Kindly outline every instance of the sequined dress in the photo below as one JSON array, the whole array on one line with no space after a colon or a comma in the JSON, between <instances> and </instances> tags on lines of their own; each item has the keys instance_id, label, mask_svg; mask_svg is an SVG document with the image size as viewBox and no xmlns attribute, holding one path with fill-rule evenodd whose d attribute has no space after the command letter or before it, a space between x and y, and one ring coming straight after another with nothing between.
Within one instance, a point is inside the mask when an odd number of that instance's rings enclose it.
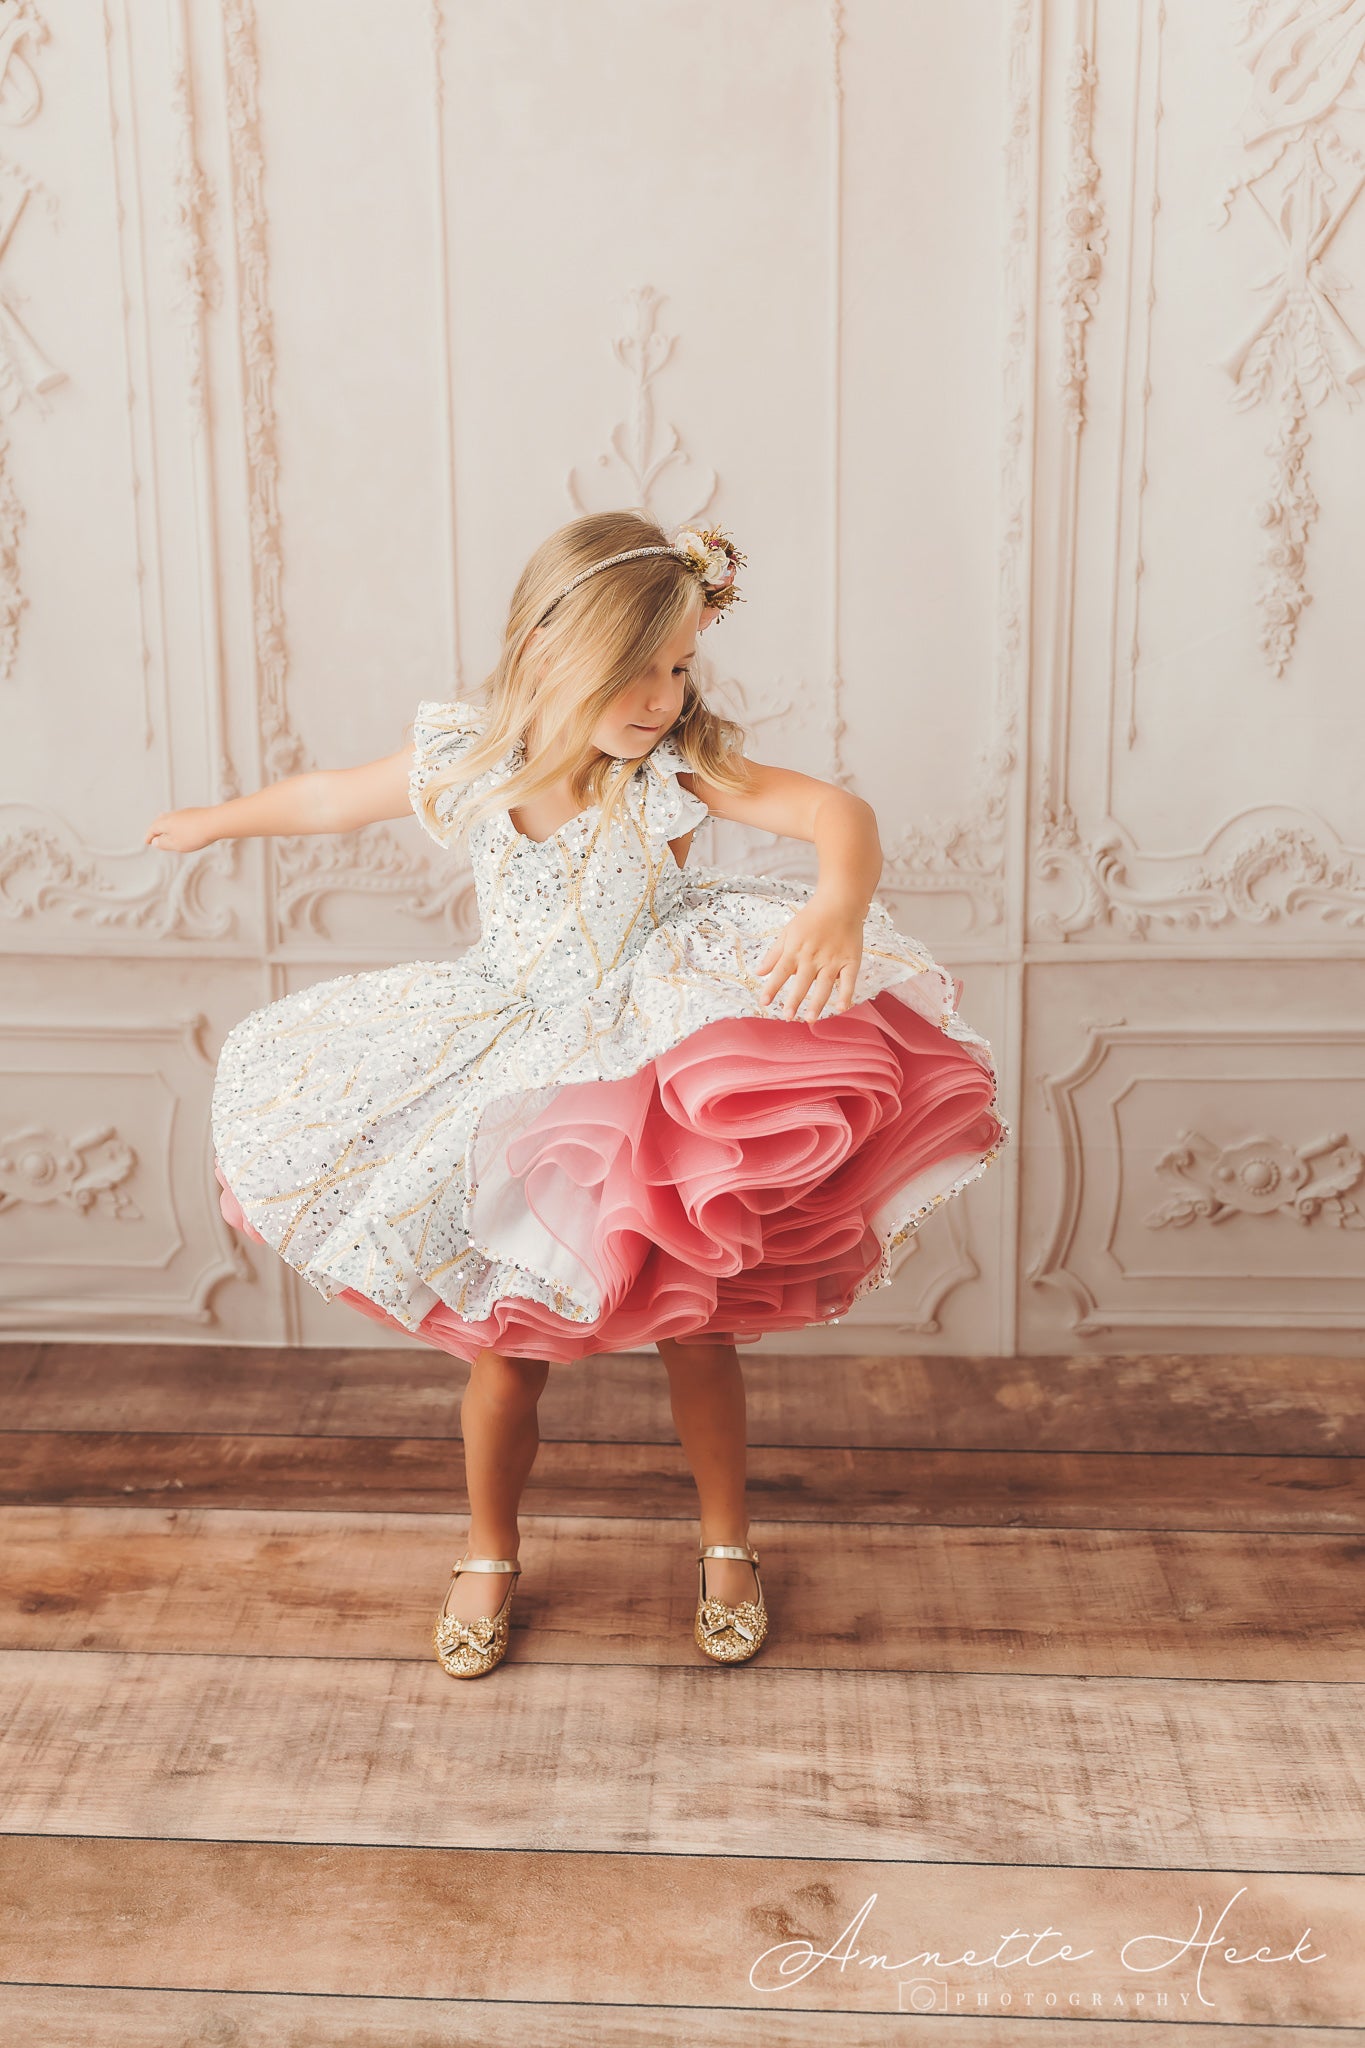
<instances>
[{"instance_id":1,"label":"sequined dress","mask_svg":"<svg viewBox=\"0 0 1365 2048\"><path fill-rule=\"evenodd\" d=\"M853 1005L845 1012L791 1020L761 1003L757 963L812 886L677 862L669 844L706 820L706 806L676 780L686 762L666 737L638 764L616 818L590 806L540 843L520 834L503 808L474 821L468 833L481 936L461 954L329 978L250 1013L231 1030L220 1054L211 1109L222 1213L241 1231L271 1247L320 1294L471 1361L484 1347L558 1363L671 1337L737 1340L838 1320L858 1298L888 1282L925 1217L983 1173L1008 1141L989 1044L958 1015L961 985L872 900ZM410 800L468 747L486 715L479 705L425 701L417 708ZM438 843L446 844L466 803L519 765L520 745L473 782L437 795Z\"/></svg>"}]
</instances>

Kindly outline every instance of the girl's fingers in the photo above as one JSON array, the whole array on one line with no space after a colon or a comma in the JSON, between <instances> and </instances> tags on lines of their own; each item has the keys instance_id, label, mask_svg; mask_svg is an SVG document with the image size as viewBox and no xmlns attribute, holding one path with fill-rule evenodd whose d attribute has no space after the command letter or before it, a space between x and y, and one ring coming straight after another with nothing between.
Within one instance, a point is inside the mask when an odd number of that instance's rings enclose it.
<instances>
[{"instance_id":1,"label":"girl's fingers","mask_svg":"<svg viewBox=\"0 0 1365 2048\"><path fill-rule=\"evenodd\" d=\"M811 1021L821 1015L832 991L839 970L832 967L821 968L815 977L810 989L810 1003L806 1014Z\"/></svg>"},{"instance_id":2,"label":"girl's fingers","mask_svg":"<svg viewBox=\"0 0 1365 2048\"><path fill-rule=\"evenodd\" d=\"M765 1003L771 1000L781 986L796 969L796 962L791 956L783 954L778 959L770 974L762 992L762 999Z\"/></svg>"},{"instance_id":3,"label":"girl's fingers","mask_svg":"<svg viewBox=\"0 0 1365 2048\"><path fill-rule=\"evenodd\" d=\"M788 1019L795 1017L813 983L816 979L816 970L812 967L808 966L798 970L791 990L788 995L785 1007L785 1014Z\"/></svg>"}]
</instances>

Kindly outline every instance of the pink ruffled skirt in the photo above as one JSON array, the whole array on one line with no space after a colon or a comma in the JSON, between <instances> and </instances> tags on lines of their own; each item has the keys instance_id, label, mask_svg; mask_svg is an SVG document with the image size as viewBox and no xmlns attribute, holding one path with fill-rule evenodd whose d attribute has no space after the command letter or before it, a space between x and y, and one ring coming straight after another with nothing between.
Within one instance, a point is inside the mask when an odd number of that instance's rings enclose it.
<instances>
[{"instance_id":1,"label":"pink ruffled skirt","mask_svg":"<svg viewBox=\"0 0 1365 2048\"><path fill-rule=\"evenodd\" d=\"M504 1294L476 1321L439 1302L412 1331L352 1287L334 1297L381 1323L471 1361L485 1348L558 1363L674 1337L690 1341L739 1341L834 1320L879 1267L885 1243L979 1174L1008 1134L995 1108L995 1075L984 1054L941 1030L887 990L843 1013L808 1020L750 1016L706 1024L626 1078L561 1086L529 1117L509 1098L506 1118L485 1114L476 1142L477 1185L471 1232L483 1252L511 1255L535 1270L586 1279L602 1308L593 1321L575 1321L527 1295ZM261 1243L221 1171L222 1213L233 1226Z\"/></svg>"}]
</instances>

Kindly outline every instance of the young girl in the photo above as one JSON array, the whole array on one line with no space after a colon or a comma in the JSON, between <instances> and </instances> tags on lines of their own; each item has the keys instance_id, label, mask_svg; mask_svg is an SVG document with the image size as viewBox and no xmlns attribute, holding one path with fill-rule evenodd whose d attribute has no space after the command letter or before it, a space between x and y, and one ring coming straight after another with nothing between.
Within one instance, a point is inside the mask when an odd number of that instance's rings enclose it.
<instances>
[{"instance_id":1,"label":"young girl","mask_svg":"<svg viewBox=\"0 0 1365 2048\"><path fill-rule=\"evenodd\" d=\"M654 1343L669 1374L673 1416L701 1503L694 1642L720 1663L752 1657L769 1625L745 1508L745 1397L735 1342L839 1319L857 1298L889 1281L911 1231L994 1161L1007 1141L989 1044L957 1014L961 986L872 898L883 864L874 811L853 793L808 775L744 759L742 728L707 707L698 675L698 637L735 599L740 553L720 530L675 535L630 512L577 518L539 546L520 577L484 702L421 702L412 746L359 768L297 774L252 795L155 818L146 841L182 853L224 837L346 831L413 811L442 848L468 847L482 934L463 954L329 979L254 1011L231 1030L219 1060L211 1117L223 1212L234 1226L271 1247L320 1293L470 1362L460 1415L471 1517L433 1635L439 1662L453 1677L486 1674L503 1658L518 1564L520 1498L538 1448L537 1403L551 1364ZM819 882L811 885L685 865L694 830L710 815L815 843Z\"/></svg>"}]
</instances>

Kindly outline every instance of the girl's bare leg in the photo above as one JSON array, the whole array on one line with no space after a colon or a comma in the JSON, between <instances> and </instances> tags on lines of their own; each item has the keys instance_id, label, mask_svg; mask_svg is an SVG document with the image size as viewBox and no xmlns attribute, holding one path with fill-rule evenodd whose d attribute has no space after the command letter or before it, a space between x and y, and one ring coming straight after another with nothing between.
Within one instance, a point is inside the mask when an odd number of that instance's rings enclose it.
<instances>
[{"instance_id":1,"label":"girl's bare leg","mask_svg":"<svg viewBox=\"0 0 1365 2048\"><path fill-rule=\"evenodd\" d=\"M462 1552L470 1557L519 1558L518 1507L539 1447L538 1400L549 1374L549 1363L484 1351L475 1360L461 1401L460 1414L470 1512L468 1539ZM464 1572L455 1579L445 1610L467 1621L496 1612L508 1592L509 1574Z\"/></svg>"},{"instance_id":2,"label":"girl's bare leg","mask_svg":"<svg viewBox=\"0 0 1365 2048\"><path fill-rule=\"evenodd\" d=\"M697 1487L700 1506L700 1544L749 1542L746 1500L746 1408L743 1375L734 1345L717 1343L690 1343L660 1339L656 1345L669 1375L672 1416ZM755 1599L757 1588L753 1566L738 1559L707 1559L706 1593L730 1604Z\"/></svg>"}]
</instances>

